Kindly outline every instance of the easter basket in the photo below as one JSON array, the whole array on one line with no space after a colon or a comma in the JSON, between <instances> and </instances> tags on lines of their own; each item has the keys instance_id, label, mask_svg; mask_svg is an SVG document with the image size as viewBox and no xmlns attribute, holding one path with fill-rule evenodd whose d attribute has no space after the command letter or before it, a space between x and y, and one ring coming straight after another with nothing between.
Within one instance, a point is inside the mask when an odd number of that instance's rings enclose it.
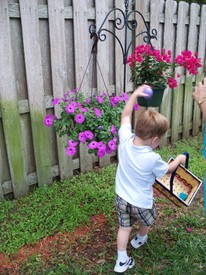
<instances>
[{"instance_id":1,"label":"easter basket","mask_svg":"<svg viewBox=\"0 0 206 275\"><path fill-rule=\"evenodd\" d=\"M172 174L167 174L165 175L161 178L156 178L154 185L154 188L158 189L158 190L177 206L189 206L197 193L202 184L202 181L192 173L188 170L189 154L187 153L183 153L186 155L186 159L185 168L184 166L180 164ZM171 157L168 161L169 164L171 162L175 159Z\"/></svg>"}]
</instances>

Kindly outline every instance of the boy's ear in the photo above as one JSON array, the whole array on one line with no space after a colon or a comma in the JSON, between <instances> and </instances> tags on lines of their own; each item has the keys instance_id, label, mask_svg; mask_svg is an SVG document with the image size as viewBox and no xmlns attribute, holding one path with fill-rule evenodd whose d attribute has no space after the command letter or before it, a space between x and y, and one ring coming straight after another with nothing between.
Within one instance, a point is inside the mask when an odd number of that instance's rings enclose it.
<instances>
[{"instance_id":1,"label":"boy's ear","mask_svg":"<svg viewBox=\"0 0 206 275\"><path fill-rule=\"evenodd\" d=\"M152 145L153 148L157 147L159 144L159 139L160 141L159 137L153 137L151 141Z\"/></svg>"}]
</instances>

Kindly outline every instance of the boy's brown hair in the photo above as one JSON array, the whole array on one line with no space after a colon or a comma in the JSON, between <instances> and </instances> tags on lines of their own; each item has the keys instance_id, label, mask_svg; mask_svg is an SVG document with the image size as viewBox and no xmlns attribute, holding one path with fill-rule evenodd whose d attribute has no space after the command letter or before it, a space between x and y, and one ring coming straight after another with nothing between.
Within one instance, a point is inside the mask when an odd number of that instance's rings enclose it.
<instances>
[{"instance_id":1,"label":"boy's brown hair","mask_svg":"<svg viewBox=\"0 0 206 275\"><path fill-rule=\"evenodd\" d=\"M160 138L165 134L169 127L168 119L158 112L152 109L148 109L148 110L141 112L138 116L137 121L135 127L135 135L144 140L156 137Z\"/></svg>"}]
</instances>

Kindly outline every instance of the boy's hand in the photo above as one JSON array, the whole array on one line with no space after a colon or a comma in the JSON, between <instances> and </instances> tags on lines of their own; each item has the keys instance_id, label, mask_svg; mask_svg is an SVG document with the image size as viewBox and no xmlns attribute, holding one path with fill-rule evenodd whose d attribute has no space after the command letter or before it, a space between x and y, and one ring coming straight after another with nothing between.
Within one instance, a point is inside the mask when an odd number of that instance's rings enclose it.
<instances>
[{"instance_id":1,"label":"boy's hand","mask_svg":"<svg viewBox=\"0 0 206 275\"><path fill-rule=\"evenodd\" d=\"M180 164L185 164L186 160L186 156L182 154L180 155L178 155L173 161L169 163L169 170L168 168L167 174L169 174L173 172L178 166Z\"/></svg>"},{"instance_id":2,"label":"boy's hand","mask_svg":"<svg viewBox=\"0 0 206 275\"><path fill-rule=\"evenodd\" d=\"M139 86L134 92L133 95L136 97L148 97L150 96L143 91L147 88L152 88L149 86L144 84L144 85Z\"/></svg>"},{"instance_id":3,"label":"boy's hand","mask_svg":"<svg viewBox=\"0 0 206 275\"><path fill-rule=\"evenodd\" d=\"M178 155L177 157L181 165L182 163L184 165L186 161L186 155L180 154L182 155Z\"/></svg>"}]
</instances>

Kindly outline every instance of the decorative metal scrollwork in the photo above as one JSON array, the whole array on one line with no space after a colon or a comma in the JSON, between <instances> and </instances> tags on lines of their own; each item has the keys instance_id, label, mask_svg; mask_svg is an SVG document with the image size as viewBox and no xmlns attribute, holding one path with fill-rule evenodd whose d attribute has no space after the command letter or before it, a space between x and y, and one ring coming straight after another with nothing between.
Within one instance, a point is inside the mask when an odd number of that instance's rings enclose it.
<instances>
[{"instance_id":1,"label":"decorative metal scrollwork","mask_svg":"<svg viewBox=\"0 0 206 275\"><path fill-rule=\"evenodd\" d=\"M121 48L123 57L124 71L124 92L125 90L126 83L125 85L126 77L126 62L129 50L131 46L135 40L138 36L143 35L143 41L148 44L150 44L153 49L153 46L151 40L153 39L157 39L157 30L152 28L151 32L143 16L140 12L136 10L130 10L132 11L128 12L129 3L129 0L125 0L125 11L122 10L118 8L114 8L108 12L100 27L98 31L96 29L96 25L94 24L90 25L89 29L90 37L91 38L95 37L96 44L98 40L102 41L102 42L106 40L107 36L106 34L108 33L112 35L118 42ZM120 31L124 29L125 33L124 32L125 38L124 36L125 41L123 46L120 40L116 34L110 30L105 28L104 25L111 13L119 13L118 17L115 17L114 22L114 28ZM135 34L129 43L128 44L127 38L127 34L128 30L133 32L137 29L138 25L137 19L133 19L135 14L139 15L141 20L143 21L145 28L145 30L140 32L140 33ZM133 18L131 18L132 16L133 14Z\"/></svg>"}]
</instances>

